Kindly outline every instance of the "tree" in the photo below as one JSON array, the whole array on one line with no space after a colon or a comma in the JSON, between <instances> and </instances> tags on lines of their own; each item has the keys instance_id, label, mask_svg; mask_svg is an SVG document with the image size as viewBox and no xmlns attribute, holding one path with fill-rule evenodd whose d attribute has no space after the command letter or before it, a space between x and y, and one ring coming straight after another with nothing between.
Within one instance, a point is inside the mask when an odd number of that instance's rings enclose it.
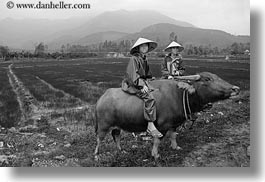
<instances>
[{"instance_id":1,"label":"tree","mask_svg":"<svg viewBox=\"0 0 265 182\"><path fill-rule=\"evenodd\" d=\"M175 37L175 33L173 32L171 32L169 36L169 38L170 42L174 41Z\"/></svg>"},{"instance_id":2,"label":"tree","mask_svg":"<svg viewBox=\"0 0 265 182\"><path fill-rule=\"evenodd\" d=\"M0 46L0 55L2 56L3 60L6 60L7 56L9 52L9 50L7 46Z\"/></svg>"},{"instance_id":3,"label":"tree","mask_svg":"<svg viewBox=\"0 0 265 182\"><path fill-rule=\"evenodd\" d=\"M210 52L210 48L207 46L206 45L203 49L203 55L205 55L205 56L209 54Z\"/></svg>"},{"instance_id":4,"label":"tree","mask_svg":"<svg viewBox=\"0 0 265 182\"><path fill-rule=\"evenodd\" d=\"M188 45L187 45L185 50L184 51L186 50L187 51L187 55L193 55L194 53L194 49L192 45L192 44Z\"/></svg>"},{"instance_id":5,"label":"tree","mask_svg":"<svg viewBox=\"0 0 265 182\"><path fill-rule=\"evenodd\" d=\"M61 48L61 53L64 54L65 50L65 45L62 45Z\"/></svg>"},{"instance_id":6,"label":"tree","mask_svg":"<svg viewBox=\"0 0 265 182\"><path fill-rule=\"evenodd\" d=\"M48 50L48 45L44 45L44 52L47 52Z\"/></svg>"},{"instance_id":7,"label":"tree","mask_svg":"<svg viewBox=\"0 0 265 182\"><path fill-rule=\"evenodd\" d=\"M71 46L68 42L66 46L66 51L69 52L71 47Z\"/></svg>"},{"instance_id":8,"label":"tree","mask_svg":"<svg viewBox=\"0 0 265 182\"><path fill-rule=\"evenodd\" d=\"M118 47L119 51L123 52L126 48L125 45L125 41L124 40L120 41L120 42Z\"/></svg>"},{"instance_id":9,"label":"tree","mask_svg":"<svg viewBox=\"0 0 265 182\"><path fill-rule=\"evenodd\" d=\"M38 55L39 54L43 54L45 50L45 47L43 43L42 42L38 44L35 48L35 52L34 53Z\"/></svg>"},{"instance_id":10,"label":"tree","mask_svg":"<svg viewBox=\"0 0 265 182\"><path fill-rule=\"evenodd\" d=\"M130 50L131 44L130 40L126 40L125 42L126 52L128 52Z\"/></svg>"},{"instance_id":11,"label":"tree","mask_svg":"<svg viewBox=\"0 0 265 182\"><path fill-rule=\"evenodd\" d=\"M194 51L193 51L195 55L198 55L199 53L198 47L196 46L192 47L194 48Z\"/></svg>"},{"instance_id":12,"label":"tree","mask_svg":"<svg viewBox=\"0 0 265 182\"><path fill-rule=\"evenodd\" d=\"M235 42L235 44L234 42L231 46L231 54L234 55L239 54L239 44Z\"/></svg>"},{"instance_id":13,"label":"tree","mask_svg":"<svg viewBox=\"0 0 265 182\"><path fill-rule=\"evenodd\" d=\"M99 52L101 52L103 48L103 43L101 43L103 42L99 43L98 48Z\"/></svg>"},{"instance_id":14,"label":"tree","mask_svg":"<svg viewBox=\"0 0 265 182\"><path fill-rule=\"evenodd\" d=\"M201 44L198 49L198 54L201 55L203 54L203 46Z\"/></svg>"},{"instance_id":15,"label":"tree","mask_svg":"<svg viewBox=\"0 0 265 182\"><path fill-rule=\"evenodd\" d=\"M250 51L250 42L248 42L247 44L246 42L245 49Z\"/></svg>"},{"instance_id":16,"label":"tree","mask_svg":"<svg viewBox=\"0 0 265 182\"><path fill-rule=\"evenodd\" d=\"M106 39L105 42L104 42L102 47L104 51L106 48L107 50L108 45L108 41Z\"/></svg>"},{"instance_id":17,"label":"tree","mask_svg":"<svg viewBox=\"0 0 265 182\"><path fill-rule=\"evenodd\" d=\"M177 42L178 37L176 36L178 35L175 35L174 40L175 41Z\"/></svg>"},{"instance_id":18,"label":"tree","mask_svg":"<svg viewBox=\"0 0 265 182\"><path fill-rule=\"evenodd\" d=\"M214 47L213 50L214 55L218 55L219 53L219 51L218 47Z\"/></svg>"}]
</instances>

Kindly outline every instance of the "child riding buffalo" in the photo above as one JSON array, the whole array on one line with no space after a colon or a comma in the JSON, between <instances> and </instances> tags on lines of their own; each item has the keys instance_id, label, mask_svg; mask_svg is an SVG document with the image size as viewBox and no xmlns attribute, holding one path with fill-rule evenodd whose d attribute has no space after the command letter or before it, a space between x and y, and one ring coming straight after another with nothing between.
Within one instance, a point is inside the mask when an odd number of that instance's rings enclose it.
<instances>
[{"instance_id":1,"label":"child riding buffalo","mask_svg":"<svg viewBox=\"0 0 265 182\"><path fill-rule=\"evenodd\" d=\"M135 43L129 52L132 56L128 64L126 72L125 77L122 83L122 90L130 94L134 94L138 97L144 101L144 117L148 122L147 132L151 134L154 137L162 137L163 135L158 131L153 122L157 121L156 120L156 111L155 100L152 93L153 89L148 83L148 79L152 79L151 71L146 56L147 53L153 50L157 47L157 43L153 41L143 38L139 38Z\"/></svg>"},{"instance_id":2,"label":"child riding buffalo","mask_svg":"<svg viewBox=\"0 0 265 182\"><path fill-rule=\"evenodd\" d=\"M174 76L183 76L185 71L185 67L182 66L182 57L180 53L180 52L184 50L183 46L182 46L178 43L174 41L173 42L169 44L167 48L165 50L166 52L170 52L164 59L161 65L162 78L167 79L173 79Z\"/></svg>"}]
</instances>

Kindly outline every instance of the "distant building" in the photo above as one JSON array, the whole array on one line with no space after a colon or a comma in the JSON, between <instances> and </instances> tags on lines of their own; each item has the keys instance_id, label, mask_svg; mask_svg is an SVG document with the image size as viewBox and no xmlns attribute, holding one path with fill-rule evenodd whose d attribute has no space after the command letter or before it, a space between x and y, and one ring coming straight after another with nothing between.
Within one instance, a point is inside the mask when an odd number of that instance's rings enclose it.
<instances>
[{"instance_id":1,"label":"distant building","mask_svg":"<svg viewBox=\"0 0 265 182\"><path fill-rule=\"evenodd\" d=\"M125 57L124 54L116 52L108 52L106 56L109 58L121 58Z\"/></svg>"},{"instance_id":2,"label":"distant building","mask_svg":"<svg viewBox=\"0 0 265 182\"><path fill-rule=\"evenodd\" d=\"M248 49L244 51L245 56L246 55L250 55L250 51Z\"/></svg>"},{"instance_id":3,"label":"distant building","mask_svg":"<svg viewBox=\"0 0 265 182\"><path fill-rule=\"evenodd\" d=\"M152 51L154 52L149 52L148 55L148 57L157 57L157 54L159 53Z\"/></svg>"}]
</instances>

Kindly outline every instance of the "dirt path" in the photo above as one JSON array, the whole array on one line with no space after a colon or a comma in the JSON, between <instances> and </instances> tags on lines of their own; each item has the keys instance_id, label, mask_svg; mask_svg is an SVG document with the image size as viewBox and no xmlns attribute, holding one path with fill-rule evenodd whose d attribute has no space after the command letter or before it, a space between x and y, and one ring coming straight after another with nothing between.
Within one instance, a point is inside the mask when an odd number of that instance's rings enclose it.
<instances>
[{"instance_id":1,"label":"dirt path","mask_svg":"<svg viewBox=\"0 0 265 182\"><path fill-rule=\"evenodd\" d=\"M22 115L21 122L23 122L28 119L34 116L38 111L39 110L37 102L35 98L30 94L29 90L26 89L23 84L14 73L12 69L12 64L8 66L8 75L10 84L12 87L17 97L17 100L19 104Z\"/></svg>"},{"instance_id":2,"label":"dirt path","mask_svg":"<svg viewBox=\"0 0 265 182\"><path fill-rule=\"evenodd\" d=\"M67 93L62 90L55 88L50 84L43 80L38 77L36 77L38 80L47 86L52 90L57 92L61 92L65 95L64 96L70 99L73 98L77 100L82 104L80 105L75 107L67 108L58 108L50 109L43 107L42 108L42 104L38 102L30 92L19 79L13 71L12 68L12 63L8 68L8 75L10 84L12 87L14 92L16 93L18 102L19 102L20 110L23 112L22 117L23 117L21 121L24 122L27 120L32 119L40 119L41 116L50 116L52 112L53 113L61 114L65 112L69 112L71 111L76 112L90 108L94 108L93 107L92 105L85 102L80 99L73 96Z\"/></svg>"}]
</instances>

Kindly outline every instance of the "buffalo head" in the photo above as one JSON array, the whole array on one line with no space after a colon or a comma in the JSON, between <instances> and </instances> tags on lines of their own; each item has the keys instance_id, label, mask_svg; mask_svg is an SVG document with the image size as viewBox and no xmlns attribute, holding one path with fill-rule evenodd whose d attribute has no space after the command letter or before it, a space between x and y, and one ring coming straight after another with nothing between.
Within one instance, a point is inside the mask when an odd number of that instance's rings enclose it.
<instances>
[{"instance_id":1,"label":"buffalo head","mask_svg":"<svg viewBox=\"0 0 265 182\"><path fill-rule=\"evenodd\" d=\"M220 100L226 99L237 95L239 94L240 88L237 86L232 85L229 83L225 81L216 75L208 72L201 72L203 73L199 73L200 79L199 79L193 83L193 85L198 94L204 103L213 102Z\"/></svg>"}]
</instances>

